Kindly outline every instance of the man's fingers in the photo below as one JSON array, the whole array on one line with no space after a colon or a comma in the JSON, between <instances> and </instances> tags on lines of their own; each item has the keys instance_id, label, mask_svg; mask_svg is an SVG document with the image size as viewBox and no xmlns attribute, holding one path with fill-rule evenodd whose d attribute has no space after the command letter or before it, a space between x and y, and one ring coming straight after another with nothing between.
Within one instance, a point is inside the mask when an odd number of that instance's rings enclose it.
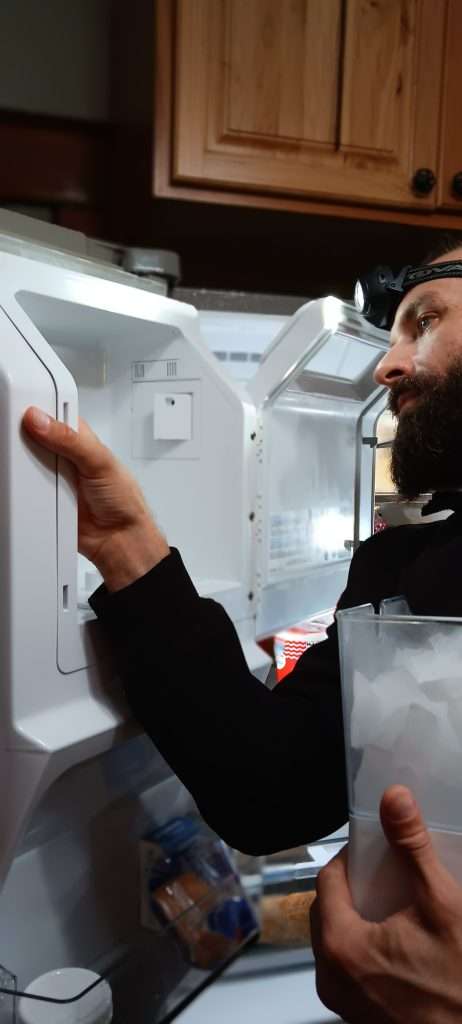
<instances>
[{"instance_id":1,"label":"man's fingers","mask_svg":"<svg viewBox=\"0 0 462 1024\"><path fill-rule=\"evenodd\" d=\"M32 438L44 447L55 454L67 458L84 477L98 476L106 471L112 460L112 456L108 449L103 445L85 422L80 420L78 433L69 426L54 419L36 407L29 407L23 417L23 425Z\"/></svg>"},{"instance_id":2,"label":"man's fingers","mask_svg":"<svg viewBox=\"0 0 462 1024\"><path fill-rule=\"evenodd\" d=\"M335 927L338 933L348 929L359 920L359 916L354 908L348 882L347 867L347 849L345 848L322 869L318 875L316 888L317 892L317 909L328 930L331 919L335 920Z\"/></svg>"},{"instance_id":3,"label":"man's fingers","mask_svg":"<svg viewBox=\"0 0 462 1024\"><path fill-rule=\"evenodd\" d=\"M346 848L319 872L317 883L317 898L313 904L310 913L313 950L316 958L334 969L343 968L353 960L362 963L366 957L368 946L370 923L363 921L353 906L347 872L347 850Z\"/></svg>"}]
</instances>

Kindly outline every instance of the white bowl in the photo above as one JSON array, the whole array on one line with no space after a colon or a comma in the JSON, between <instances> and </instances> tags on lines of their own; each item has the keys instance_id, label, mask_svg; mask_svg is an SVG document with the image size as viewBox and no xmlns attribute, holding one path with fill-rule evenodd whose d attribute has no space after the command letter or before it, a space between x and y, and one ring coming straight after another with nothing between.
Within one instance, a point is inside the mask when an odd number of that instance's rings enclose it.
<instances>
[{"instance_id":1,"label":"white bowl","mask_svg":"<svg viewBox=\"0 0 462 1024\"><path fill-rule=\"evenodd\" d=\"M102 981L84 997L73 1003L59 1004L37 1001L23 997L19 999L18 1010L20 1024L110 1024L112 1017L112 997L110 988L106 981ZM56 999L70 999L82 992L99 978L98 974L82 968L65 968L43 974L30 983L25 990L26 993Z\"/></svg>"}]
</instances>

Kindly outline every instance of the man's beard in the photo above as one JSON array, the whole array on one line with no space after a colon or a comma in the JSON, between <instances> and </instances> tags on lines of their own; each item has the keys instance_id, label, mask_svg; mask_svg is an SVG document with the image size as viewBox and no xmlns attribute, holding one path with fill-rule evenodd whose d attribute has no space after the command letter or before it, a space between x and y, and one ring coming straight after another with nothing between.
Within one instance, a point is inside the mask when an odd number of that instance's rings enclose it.
<instances>
[{"instance_id":1,"label":"man's beard","mask_svg":"<svg viewBox=\"0 0 462 1024\"><path fill-rule=\"evenodd\" d=\"M396 435L392 450L391 475L399 494L404 498L413 499L422 493L437 490L446 490L462 487L462 358L460 357L451 363L444 375L425 373L403 378L391 390L389 398L389 408L396 417L400 397L409 392L418 402L404 409L399 418Z\"/></svg>"}]
</instances>

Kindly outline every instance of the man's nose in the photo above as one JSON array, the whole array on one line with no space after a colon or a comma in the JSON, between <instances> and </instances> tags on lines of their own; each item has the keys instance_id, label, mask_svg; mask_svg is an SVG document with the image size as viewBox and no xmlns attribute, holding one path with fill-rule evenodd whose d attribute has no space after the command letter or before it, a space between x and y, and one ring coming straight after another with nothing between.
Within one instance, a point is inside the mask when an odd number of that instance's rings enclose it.
<instances>
[{"instance_id":1,"label":"man's nose","mask_svg":"<svg viewBox=\"0 0 462 1024\"><path fill-rule=\"evenodd\" d=\"M391 348L380 361L375 370L374 375L375 381L380 385L391 388L399 380L404 377L411 376L415 373L413 354L411 347L405 344L398 343Z\"/></svg>"}]
</instances>

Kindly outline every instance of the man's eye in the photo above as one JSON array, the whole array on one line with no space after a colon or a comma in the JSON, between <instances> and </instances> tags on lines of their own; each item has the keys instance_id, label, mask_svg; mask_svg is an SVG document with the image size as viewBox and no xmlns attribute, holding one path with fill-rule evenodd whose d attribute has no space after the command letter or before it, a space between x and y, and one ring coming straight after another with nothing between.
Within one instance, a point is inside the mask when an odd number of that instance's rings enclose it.
<instances>
[{"instance_id":1,"label":"man's eye","mask_svg":"<svg viewBox=\"0 0 462 1024\"><path fill-rule=\"evenodd\" d=\"M435 314L423 314L417 318L417 323L418 331L420 334L424 333L429 330L433 323L435 319Z\"/></svg>"}]
</instances>

